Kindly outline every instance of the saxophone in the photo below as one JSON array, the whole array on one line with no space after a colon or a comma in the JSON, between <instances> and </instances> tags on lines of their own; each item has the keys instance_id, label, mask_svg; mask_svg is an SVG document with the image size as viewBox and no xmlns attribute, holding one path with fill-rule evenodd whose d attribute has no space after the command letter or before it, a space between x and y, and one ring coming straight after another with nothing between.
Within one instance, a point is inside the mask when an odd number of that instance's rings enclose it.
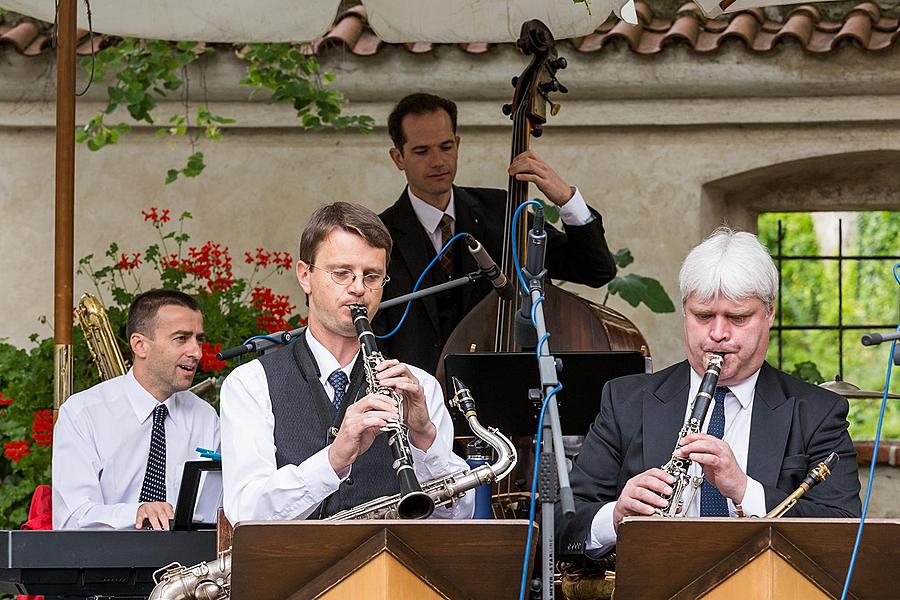
<instances>
[{"instance_id":1,"label":"saxophone","mask_svg":"<svg viewBox=\"0 0 900 600\"><path fill-rule=\"evenodd\" d=\"M404 421L403 397L395 391L381 386L377 380L377 366L385 359L377 347L368 317L367 308L360 304L353 304L349 307L358 336L369 394L378 394L390 397L397 403L399 418L391 419L382 430L388 434L388 443L393 459L392 466L396 473L400 484L400 498L396 504L397 518L410 519L425 519L434 511L434 503L429 495L424 493L414 471L412 454L407 433L408 429Z\"/></svg>"},{"instance_id":2,"label":"saxophone","mask_svg":"<svg viewBox=\"0 0 900 600\"><path fill-rule=\"evenodd\" d=\"M778 505L765 515L765 518L779 518L792 508L803 495L818 484L824 481L834 468L839 459L839 455L832 451L827 458L812 468L796 490L789 495Z\"/></svg>"},{"instance_id":3,"label":"saxophone","mask_svg":"<svg viewBox=\"0 0 900 600\"><path fill-rule=\"evenodd\" d=\"M445 477L433 480L422 486L422 491L429 496L435 506L450 506L469 490L484 484L489 484L503 479L512 471L517 462L517 451L512 442L495 428L486 428L478 421L475 403L469 390L457 378L452 377L454 396L449 399L448 403L462 412L474 434L489 445L496 451L497 459L494 463L482 465L470 470L462 470ZM325 520L376 519L390 519L401 518L399 508L403 498L402 494L382 497L338 513Z\"/></svg>"},{"instance_id":4,"label":"saxophone","mask_svg":"<svg viewBox=\"0 0 900 600\"><path fill-rule=\"evenodd\" d=\"M84 292L75 310L92 358L98 370L101 380L105 381L125 374L129 367L124 360L120 347L114 335L102 302L96 296Z\"/></svg>"},{"instance_id":5,"label":"saxophone","mask_svg":"<svg viewBox=\"0 0 900 600\"><path fill-rule=\"evenodd\" d=\"M693 403L690 415L680 431L676 442L675 451L680 447L679 442L688 435L699 433L711 404L724 359L722 353L709 353L704 356L706 363L706 371L701 381L699 389ZM684 493L690 484L696 489L702 484L703 476L691 477L688 472L693 461L686 457L677 457L673 450L673 455L667 463L661 467L665 471L676 479L672 486L673 492L670 497L663 496L668 502L668 507L654 511L659 516L674 517L680 512L684 504Z\"/></svg>"},{"instance_id":6,"label":"saxophone","mask_svg":"<svg viewBox=\"0 0 900 600\"><path fill-rule=\"evenodd\" d=\"M450 405L462 412L475 435L495 449L498 459L492 464L485 464L470 470L463 470L443 478L431 481L422 486L422 491L429 496L435 506L451 505L469 490L481 485L498 481L506 477L515 467L517 460L516 448L510 440L496 429L483 427L478 420L474 401L469 390L455 376L452 380L455 395L449 400ZM230 548L220 553L212 563L202 562L192 567L185 567L175 562L154 573L155 586L148 600L224 600L230 598L231 552ZM352 509L335 514L327 520L371 519L398 519L403 493L376 499Z\"/></svg>"}]
</instances>

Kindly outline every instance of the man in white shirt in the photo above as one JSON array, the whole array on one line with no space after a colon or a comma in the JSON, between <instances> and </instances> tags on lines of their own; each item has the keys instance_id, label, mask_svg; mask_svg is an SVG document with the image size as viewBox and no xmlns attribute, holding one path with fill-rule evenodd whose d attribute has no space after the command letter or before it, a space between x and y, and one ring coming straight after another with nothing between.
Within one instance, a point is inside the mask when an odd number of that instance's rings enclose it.
<instances>
[{"instance_id":1,"label":"man in white shirt","mask_svg":"<svg viewBox=\"0 0 900 600\"><path fill-rule=\"evenodd\" d=\"M368 393L360 356L360 346L349 308L353 304L366 305L370 318L377 311L386 277L392 239L378 217L365 207L339 202L315 210L301 237L296 275L308 301L308 328L296 342L236 368L223 383L221 395L222 445L226 516L233 524L243 520L288 520L326 517L381 496L397 494L399 487L382 427L399 413L395 401L386 396ZM378 383L401 394L416 474L420 483L466 469L466 462L452 453L453 427L436 380L423 371L391 359L378 365ZM467 518L474 512L474 495L471 491L451 507L435 510L435 516Z\"/></svg>"},{"instance_id":2,"label":"man in white shirt","mask_svg":"<svg viewBox=\"0 0 900 600\"><path fill-rule=\"evenodd\" d=\"M157 289L139 295L130 306L126 330L133 358L133 366L125 375L106 381L70 397L61 408L54 432L52 473L53 489L53 529L120 529L139 528L168 529L181 481L185 461L198 458L195 447L215 449L219 446L218 416L212 406L189 391L201 354L201 343L204 339L203 320L199 305L193 297L175 290Z\"/></svg>"},{"instance_id":3,"label":"man in white shirt","mask_svg":"<svg viewBox=\"0 0 900 600\"><path fill-rule=\"evenodd\" d=\"M394 243L389 270L391 281L385 291L385 300L409 293L426 266L453 235L464 231L479 240L492 258L500 265L504 255L504 232L513 213L507 213L507 190L454 186L461 138L457 134L457 106L451 100L430 94L416 93L401 99L389 115L388 129L393 145L389 152L396 167L403 172L408 185L395 203L379 215L391 234ZM532 182L559 211L563 231L547 226L547 268L550 277L587 285L596 288L608 283L616 275L616 264L607 246L601 215L587 205L580 191L566 181L531 149L513 158L507 173L523 186ZM412 302L403 327L382 343L384 354L415 365L432 373L436 371L443 346L459 322L483 299L491 293L491 284L482 278L473 285ZM429 287L477 270L475 261L459 239L423 279L422 287ZM383 310L375 320L376 332L393 331L406 310L405 304Z\"/></svg>"},{"instance_id":4,"label":"man in white shirt","mask_svg":"<svg viewBox=\"0 0 900 600\"><path fill-rule=\"evenodd\" d=\"M697 490L689 486L683 497L685 516L763 516L799 486L808 471L834 451L841 457L828 479L803 496L787 515L794 517L859 517L859 482L854 448L847 431L848 403L844 398L774 369L765 362L779 277L772 259L755 235L720 228L688 255L679 274L684 316L686 361L654 374L628 376L611 381L603 389L600 413L590 430L570 475L576 502L576 517L564 520L557 511L557 545L560 553L598 558L613 551L620 522L627 516L648 516L669 504L661 495L671 496L674 478L660 467L668 462L673 452L692 461L691 475L704 474L705 482ZM687 435L676 452L676 438L689 413L705 369L705 353L724 353L724 360L714 396L701 433Z\"/></svg>"}]
</instances>

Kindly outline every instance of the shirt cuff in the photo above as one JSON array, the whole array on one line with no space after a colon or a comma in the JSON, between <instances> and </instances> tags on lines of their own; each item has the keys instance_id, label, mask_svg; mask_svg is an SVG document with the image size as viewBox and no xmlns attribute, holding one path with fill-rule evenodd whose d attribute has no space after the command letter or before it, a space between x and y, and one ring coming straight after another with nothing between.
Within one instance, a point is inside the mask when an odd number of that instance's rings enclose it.
<instances>
[{"instance_id":1,"label":"shirt cuff","mask_svg":"<svg viewBox=\"0 0 900 600\"><path fill-rule=\"evenodd\" d=\"M575 189L573 196L563 205L559 207L560 217L564 225L571 226L583 226L593 221L595 217L591 212L577 187Z\"/></svg>"},{"instance_id":2,"label":"shirt cuff","mask_svg":"<svg viewBox=\"0 0 900 600\"><path fill-rule=\"evenodd\" d=\"M109 525L115 529L120 530L126 530L136 528L137 513L140 507L143 503L129 503L117 505L111 515L112 519Z\"/></svg>"},{"instance_id":3,"label":"shirt cuff","mask_svg":"<svg viewBox=\"0 0 900 600\"><path fill-rule=\"evenodd\" d=\"M613 515L616 504L615 502L608 502L599 509L592 520L590 532L586 546L589 556L598 556L607 552L616 542L616 533L613 521Z\"/></svg>"},{"instance_id":4,"label":"shirt cuff","mask_svg":"<svg viewBox=\"0 0 900 600\"><path fill-rule=\"evenodd\" d=\"M430 480L444 475L449 472L450 468L449 458L451 453L451 448L445 448L439 435L437 436L429 449L424 452L411 443L410 444L414 465L417 472L421 470L427 475L427 479Z\"/></svg>"},{"instance_id":5,"label":"shirt cuff","mask_svg":"<svg viewBox=\"0 0 900 600\"><path fill-rule=\"evenodd\" d=\"M764 517L767 512L765 501L765 492L762 484L753 479L748 476L746 490L741 505L745 516L751 516ZM734 508L734 503L730 499L728 500L730 516L736 516L736 512Z\"/></svg>"},{"instance_id":6,"label":"shirt cuff","mask_svg":"<svg viewBox=\"0 0 900 600\"><path fill-rule=\"evenodd\" d=\"M309 481L307 478L310 472L312 475L312 481L317 481L321 482L321 486L320 491L325 493L325 497L336 491L342 482L349 476L352 469L352 465L340 474L336 473L331 464L328 457L328 447L327 445L308 459L308 465L309 471L304 473L303 482Z\"/></svg>"}]
</instances>

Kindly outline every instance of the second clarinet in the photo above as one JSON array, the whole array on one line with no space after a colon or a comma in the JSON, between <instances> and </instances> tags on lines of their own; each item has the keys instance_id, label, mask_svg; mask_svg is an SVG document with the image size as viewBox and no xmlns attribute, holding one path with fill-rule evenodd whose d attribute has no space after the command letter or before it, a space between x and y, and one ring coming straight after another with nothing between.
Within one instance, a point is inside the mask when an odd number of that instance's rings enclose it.
<instances>
[{"instance_id":1,"label":"second clarinet","mask_svg":"<svg viewBox=\"0 0 900 600\"><path fill-rule=\"evenodd\" d=\"M382 430L388 434L388 443L393 459L392 466L396 473L400 486L400 498L397 508L398 515L403 519L425 519L434 511L434 502L430 496L423 491L414 471L412 454L408 436L408 429L405 423L403 397L395 391L379 385L376 375L376 368L384 359L376 344L376 339L371 327L366 306L354 304L349 307L359 339L368 389L368 393L388 396L397 402L399 418L390 420Z\"/></svg>"}]
</instances>

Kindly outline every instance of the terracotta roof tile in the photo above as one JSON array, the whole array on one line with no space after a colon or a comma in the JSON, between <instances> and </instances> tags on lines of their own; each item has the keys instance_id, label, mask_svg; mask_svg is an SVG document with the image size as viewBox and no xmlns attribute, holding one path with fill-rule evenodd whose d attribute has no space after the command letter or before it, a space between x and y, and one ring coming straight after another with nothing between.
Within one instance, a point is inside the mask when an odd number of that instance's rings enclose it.
<instances>
[{"instance_id":1,"label":"terracotta roof tile","mask_svg":"<svg viewBox=\"0 0 900 600\"><path fill-rule=\"evenodd\" d=\"M626 45L633 53L653 55L673 46L687 46L698 54L715 53L724 43L737 43L756 53L770 52L782 45L797 45L811 53L828 53L847 43L869 51L884 50L896 44L900 38L900 19L884 17L878 6L871 2L863 2L852 9L839 21L825 21L817 8L811 5L798 6L789 13L783 23L767 19L762 9L752 9L714 19L705 18L698 6L690 2L681 6L673 19L657 17L645 0L636 0L636 9L639 23L633 27L613 16L588 35L567 41L580 53L598 52L607 46ZM325 53L337 47L358 56L373 56L387 46L402 47L412 54L429 54L444 44L425 42L388 44L379 38L369 26L365 9L361 4L343 12L325 36L298 46L303 53ZM25 55L41 54L49 49L49 28L29 21L13 26L0 23L0 49L9 47ZM107 43L107 36L95 36L93 46L83 32L79 31L78 53L84 55L97 51ZM481 54L489 52L497 45L485 42L456 44L466 54Z\"/></svg>"}]
</instances>

